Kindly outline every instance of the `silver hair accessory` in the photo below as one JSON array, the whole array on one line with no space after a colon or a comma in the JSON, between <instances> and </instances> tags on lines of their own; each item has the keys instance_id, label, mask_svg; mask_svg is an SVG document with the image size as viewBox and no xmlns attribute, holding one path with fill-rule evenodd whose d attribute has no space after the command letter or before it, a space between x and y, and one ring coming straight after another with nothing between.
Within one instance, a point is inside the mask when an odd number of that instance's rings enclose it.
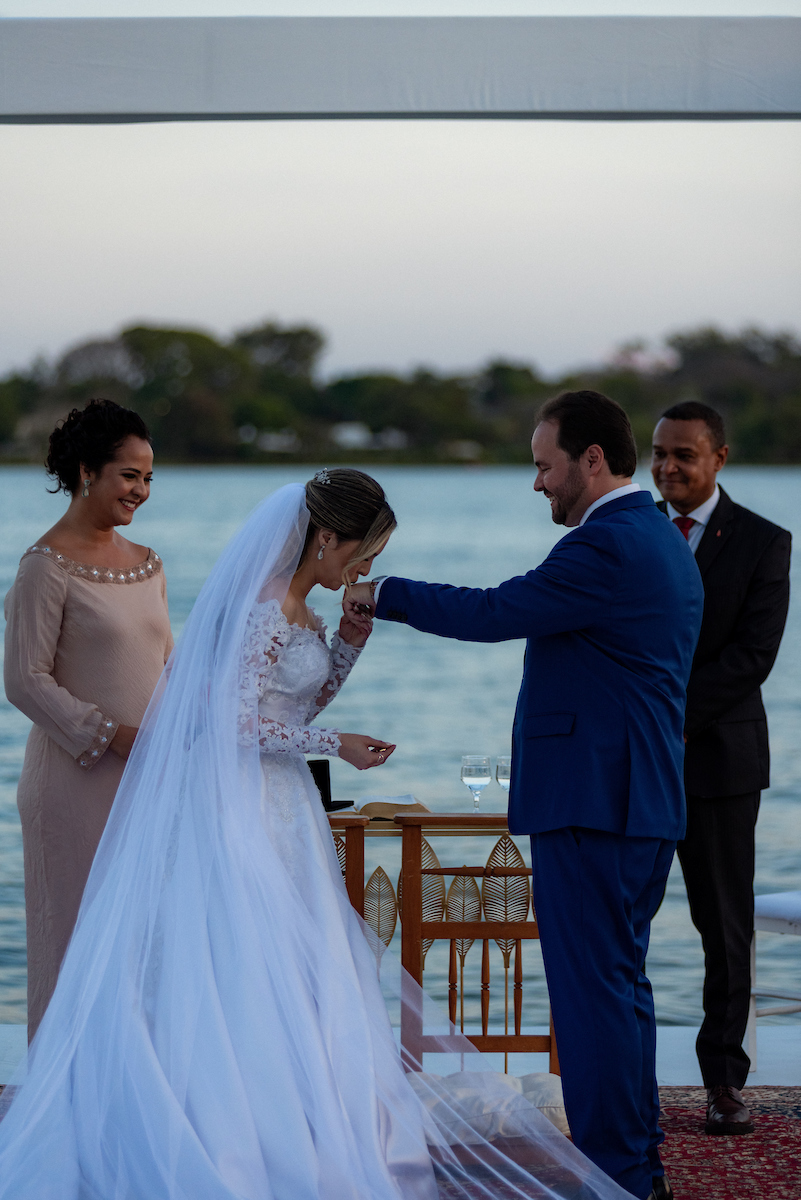
<instances>
[{"instance_id":1,"label":"silver hair accessory","mask_svg":"<svg viewBox=\"0 0 801 1200\"><path fill-rule=\"evenodd\" d=\"M317 472L313 477L314 481L322 485L326 485L331 483L331 480L328 468L324 467Z\"/></svg>"},{"instance_id":2,"label":"silver hair accessory","mask_svg":"<svg viewBox=\"0 0 801 1200\"><path fill-rule=\"evenodd\" d=\"M83 490L81 494L83 498L89 498L89 491L90 479L84 479L84 485Z\"/></svg>"}]
</instances>

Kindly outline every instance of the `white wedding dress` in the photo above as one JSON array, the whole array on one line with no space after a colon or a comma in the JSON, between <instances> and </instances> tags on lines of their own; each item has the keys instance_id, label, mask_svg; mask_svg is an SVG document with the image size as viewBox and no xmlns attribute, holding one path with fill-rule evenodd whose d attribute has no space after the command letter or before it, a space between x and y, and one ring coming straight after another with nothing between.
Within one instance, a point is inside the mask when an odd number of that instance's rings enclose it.
<instances>
[{"instance_id":1,"label":"white wedding dress","mask_svg":"<svg viewBox=\"0 0 801 1200\"><path fill-rule=\"evenodd\" d=\"M310 725L310 721L335 697L360 654L335 633L329 650L321 620L316 630L289 624L275 599L256 605L248 621L241 677L240 744L258 743L262 773L262 819L286 875L279 887L293 892L293 900L317 932L315 959L309 973L294 975L295 995L285 995L286 973L279 969L269 987L276 990L276 1012L289 1003L291 1024L278 1023L271 1031L270 1062L299 1031L304 1062L302 1071L290 1070L279 1093L293 1129L307 1125L310 1116L304 1107L304 1081L313 1100L316 1127L313 1142L338 1147L334 1161L327 1159L322 1175L312 1143L291 1157L296 1176L291 1187L277 1195L342 1198L351 1197L437 1197L419 1104L404 1077L377 978L376 959L347 897L329 826L304 757L308 753L337 755L340 740L334 731ZM323 1064L328 1086L321 1086Z\"/></svg>"},{"instance_id":2,"label":"white wedding dress","mask_svg":"<svg viewBox=\"0 0 801 1200\"><path fill-rule=\"evenodd\" d=\"M5 1091L0 1136L0 1200L419 1200L520 1197L620 1200L625 1195L519 1096L503 1119L536 1178L483 1139L470 1115L432 1086L428 1105L424 1075L411 1088L396 1048L369 934L348 901L327 820L303 755L308 752L337 753L338 735L309 723L339 690L359 654L337 637L327 646L323 630L289 626L280 607L301 552L308 519L301 486L292 485L264 501L225 551L201 593L137 738L97 855L55 993L31 1048L26 1075ZM404 1001L423 995L405 976ZM449 1049L460 1040L451 1028Z\"/></svg>"}]
</instances>

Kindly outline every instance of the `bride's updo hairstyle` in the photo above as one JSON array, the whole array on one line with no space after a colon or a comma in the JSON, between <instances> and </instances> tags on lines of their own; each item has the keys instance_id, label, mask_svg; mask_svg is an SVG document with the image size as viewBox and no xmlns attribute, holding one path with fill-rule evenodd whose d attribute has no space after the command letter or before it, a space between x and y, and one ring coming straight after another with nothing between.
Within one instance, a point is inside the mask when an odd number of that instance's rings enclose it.
<instances>
[{"instance_id":1,"label":"bride's updo hairstyle","mask_svg":"<svg viewBox=\"0 0 801 1200\"><path fill-rule=\"evenodd\" d=\"M81 465L94 473L100 472L105 465L114 460L117 452L128 437L133 436L152 443L151 435L142 418L135 412L106 399L91 399L83 410L73 409L66 418L57 425L49 439L49 451L45 464L48 474L56 478L55 492L63 491L73 496L78 492Z\"/></svg>"},{"instance_id":2,"label":"bride's updo hairstyle","mask_svg":"<svg viewBox=\"0 0 801 1200\"><path fill-rule=\"evenodd\" d=\"M311 544L320 530L329 530L336 534L339 541L355 541L359 543L343 572L343 584L350 585L349 571L356 564L380 551L397 525L397 520L380 485L370 476L358 470L346 468L323 468L305 485L306 503L310 517L301 563L305 560Z\"/></svg>"}]
</instances>

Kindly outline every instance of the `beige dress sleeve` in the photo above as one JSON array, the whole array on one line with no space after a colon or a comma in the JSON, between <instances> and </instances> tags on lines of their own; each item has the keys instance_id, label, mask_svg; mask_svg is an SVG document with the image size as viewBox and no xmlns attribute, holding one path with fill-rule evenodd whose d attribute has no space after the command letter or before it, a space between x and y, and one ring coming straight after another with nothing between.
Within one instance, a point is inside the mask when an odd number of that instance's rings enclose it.
<instances>
[{"instance_id":1,"label":"beige dress sleeve","mask_svg":"<svg viewBox=\"0 0 801 1200\"><path fill-rule=\"evenodd\" d=\"M40 556L28 555L22 560L15 583L5 599L6 621L4 678L8 699L65 750L83 770L90 770L108 749L119 725L95 705L79 699L57 683L53 673L57 645L61 630L68 583L68 574Z\"/></svg>"}]
</instances>

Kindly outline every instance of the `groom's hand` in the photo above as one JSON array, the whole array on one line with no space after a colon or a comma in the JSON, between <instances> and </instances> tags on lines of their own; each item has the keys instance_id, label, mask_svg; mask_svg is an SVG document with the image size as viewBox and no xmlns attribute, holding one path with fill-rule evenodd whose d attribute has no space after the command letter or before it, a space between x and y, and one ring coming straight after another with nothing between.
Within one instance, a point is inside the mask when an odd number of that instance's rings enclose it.
<instances>
[{"instance_id":1,"label":"groom's hand","mask_svg":"<svg viewBox=\"0 0 801 1200\"><path fill-rule=\"evenodd\" d=\"M343 599L343 610L346 620L362 630L368 636L372 626L372 618L375 611L375 604L372 597L372 590L369 583L357 583L348 588Z\"/></svg>"}]
</instances>

